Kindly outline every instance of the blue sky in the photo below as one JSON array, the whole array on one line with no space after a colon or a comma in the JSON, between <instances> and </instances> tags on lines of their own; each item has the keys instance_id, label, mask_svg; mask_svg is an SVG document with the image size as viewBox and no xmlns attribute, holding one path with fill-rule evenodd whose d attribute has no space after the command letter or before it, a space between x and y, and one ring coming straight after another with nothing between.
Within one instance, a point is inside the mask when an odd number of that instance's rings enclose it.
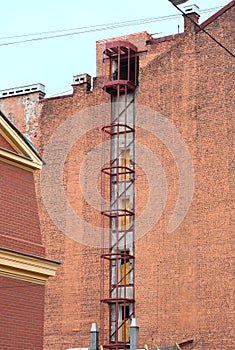
<instances>
[{"instance_id":1,"label":"blue sky","mask_svg":"<svg viewBox=\"0 0 235 350\"><path fill-rule=\"evenodd\" d=\"M155 36L162 36L178 32L178 24L182 32L183 24L181 16L172 19L150 23L76 35L47 40L37 41L18 44L1 46L1 44L32 38L31 36L8 38L13 36L91 26L140 19L178 14L177 10L166 0L151 0L139 1L133 0L129 1L125 0L112 1L104 0L97 1L71 0L42 0L38 1L26 0L1 1L0 55L1 59L0 72L0 90L37 83L46 84L46 98L55 95L71 90L72 76L78 74L87 73L95 77L95 44L96 40L147 30L150 34L159 33ZM193 0L184 5L197 4L201 10L209 9L226 5L230 0ZM216 11L201 15L200 22L208 18ZM33 38L47 35L38 35Z\"/></svg>"}]
</instances>

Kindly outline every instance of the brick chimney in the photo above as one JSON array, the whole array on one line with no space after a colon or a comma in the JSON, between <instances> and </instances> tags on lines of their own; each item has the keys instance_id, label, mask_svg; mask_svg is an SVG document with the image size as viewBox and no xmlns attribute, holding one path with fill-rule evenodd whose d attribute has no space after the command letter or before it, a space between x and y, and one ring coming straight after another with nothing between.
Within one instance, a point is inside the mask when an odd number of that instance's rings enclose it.
<instances>
[{"instance_id":1,"label":"brick chimney","mask_svg":"<svg viewBox=\"0 0 235 350\"><path fill-rule=\"evenodd\" d=\"M193 4L194 5L189 5L184 7L184 11L186 15L184 15L184 32L188 34L193 33L195 32L196 26L188 17L190 17L194 22L198 23L200 15L198 14L199 8L197 5Z\"/></svg>"},{"instance_id":2,"label":"brick chimney","mask_svg":"<svg viewBox=\"0 0 235 350\"><path fill-rule=\"evenodd\" d=\"M77 75L73 77L73 82L72 87L73 85L73 91L74 93L84 91L82 92L86 92L90 91L91 87L91 76L88 74L84 73L84 74Z\"/></svg>"}]
</instances>

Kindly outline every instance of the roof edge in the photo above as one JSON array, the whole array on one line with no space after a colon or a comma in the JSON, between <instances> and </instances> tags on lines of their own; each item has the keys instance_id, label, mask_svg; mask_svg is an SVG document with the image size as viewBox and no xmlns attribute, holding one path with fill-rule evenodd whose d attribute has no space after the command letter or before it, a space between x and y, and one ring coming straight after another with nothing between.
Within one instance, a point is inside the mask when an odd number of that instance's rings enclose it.
<instances>
[{"instance_id":1,"label":"roof edge","mask_svg":"<svg viewBox=\"0 0 235 350\"><path fill-rule=\"evenodd\" d=\"M149 44L154 44L163 42L168 41L175 40L184 36L185 35L184 31L183 33L178 33L165 36L156 38L152 38L146 41L147 46Z\"/></svg>"},{"instance_id":2,"label":"roof edge","mask_svg":"<svg viewBox=\"0 0 235 350\"><path fill-rule=\"evenodd\" d=\"M201 26L196 28L196 33L201 31L200 27L204 28L210 24L216 19L223 14L228 10L234 6L235 4L235 0L233 0L230 2L221 9L218 11L213 15L199 25Z\"/></svg>"},{"instance_id":3,"label":"roof edge","mask_svg":"<svg viewBox=\"0 0 235 350\"><path fill-rule=\"evenodd\" d=\"M42 163L42 164L46 164L45 163L41 157L38 153L34 145L29 141L27 137L23 135L21 131L7 118L4 113L0 110L0 115L5 121L20 137L27 145L30 149L35 155Z\"/></svg>"}]
</instances>

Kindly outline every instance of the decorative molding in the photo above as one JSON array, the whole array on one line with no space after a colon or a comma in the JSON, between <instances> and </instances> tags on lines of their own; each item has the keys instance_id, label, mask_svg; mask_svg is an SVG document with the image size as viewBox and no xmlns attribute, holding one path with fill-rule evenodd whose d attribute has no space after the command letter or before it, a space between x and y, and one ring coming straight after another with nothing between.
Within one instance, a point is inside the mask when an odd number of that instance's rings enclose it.
<instances>
[{"instance_id":1,"label":"decorative molding","mask_svg":"<svg viewBox=\"0 0 235 350\"><path fill-rule=\"evenodd\" d=\"M40 158L36 155L30 147L18 133L14 129L10 124L8 124L6 120L0 115L0 133L4 138L14 149L17 152L15 153L2 148L0 150L0 160L22 167L23 165L27 170L32 169L30 170L42 169L42 162Z\"/></svg>"},{"instance_id":2,"label":"decorative molding","mask_svg":"<svg viewBox=\"0 0 235 350\"><path fill-rule=\"evenodd\" d=\"M9 250L4 248L0 248L0 276L3 276L21 280L30 282L38 284L45 284L50 276L55 276L56 271L61 262L57 261L54 261L39 257Z\"/></svg>"},{"instance_id":3,"label":"decorative molding","mask_svg":"<svg viewBox=\"0 0 235 350\"><path fill-rule=\"evenodd\" d=\"M42 168L42 164L38 164L34 162L31 158L28 158L24 156L18 154L11 151L5 150L7 149L0 148L0 160L4 162L21 168L25 170L33 171L37 169L41 170L40 169Z\"/></svg>"}]
</instances>

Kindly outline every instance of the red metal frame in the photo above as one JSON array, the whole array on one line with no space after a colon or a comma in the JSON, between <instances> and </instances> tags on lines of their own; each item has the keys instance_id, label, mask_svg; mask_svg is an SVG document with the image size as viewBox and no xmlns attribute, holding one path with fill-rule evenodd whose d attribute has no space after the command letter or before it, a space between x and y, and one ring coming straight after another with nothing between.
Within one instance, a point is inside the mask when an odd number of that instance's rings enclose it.
<instances>
[{"instance_id":1,"label":"red metal frame","mask_svg":"<svg viewBox=\"0 0 235 350\"><path fill-rule=\"evenodd\" d=\"M101 178L101 193L102 197L101 208L102 236L101 263L101 345L108 349L126 349L130 348L129 333L130 322L135 313L134 267L135 263L135 232L134 223L135 211L134 207L135 197L134 185L135 180L135 91L137 86L138 60L137 48L129 42L124 41L107 42L103 49L103 92L111 95L111 104L104 105L102 134L103 144ZM107 151L107 142L111 148ZM108 159L107 163L107 152L109 152ZM109 238L106 237L107 231Z\"/></svg>"}]
</instances>

